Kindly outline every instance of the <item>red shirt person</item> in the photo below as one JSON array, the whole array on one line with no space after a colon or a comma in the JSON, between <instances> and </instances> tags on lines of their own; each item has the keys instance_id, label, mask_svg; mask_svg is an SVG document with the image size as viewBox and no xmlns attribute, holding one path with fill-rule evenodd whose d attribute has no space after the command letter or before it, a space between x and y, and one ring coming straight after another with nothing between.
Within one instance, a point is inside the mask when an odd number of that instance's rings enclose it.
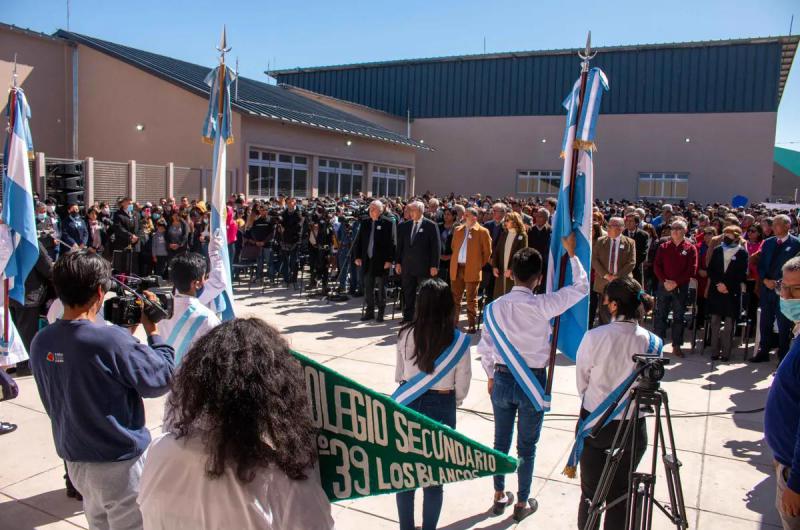
<instances>
[{"instance_id":1,"label":"red shirt person","mask_svg":"<svg viewBox=\"0 0 800 530\"><path fill-rule=\"evenodd\" d=\"M674 220L670 226L670 240L660 245L656 254L654 262L654 272L658 280L658 288L656 296L655 327L654 331L666 341L666 331L669 312L673 313L671 334L672 350L676 356L683 357L681 346L683 342L683 333L685 325L685 316L690 280L696 275L698 266L697 249L692 243L685 239L687 226L683 220Z\"/></svg>"}]
</instances>

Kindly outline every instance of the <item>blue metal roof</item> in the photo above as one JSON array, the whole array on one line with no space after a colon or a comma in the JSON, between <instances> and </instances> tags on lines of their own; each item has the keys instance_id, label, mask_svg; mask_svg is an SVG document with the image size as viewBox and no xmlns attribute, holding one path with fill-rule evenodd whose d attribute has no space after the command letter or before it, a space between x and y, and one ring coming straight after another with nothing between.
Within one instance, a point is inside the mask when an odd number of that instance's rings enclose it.
<instances>
[{"instance_id":1,"label":"blue metal roof","mask_svg":"<svg viewBox=\"0 0 800 530\"><path fill-rule=\"evenodd\" d=\"M238 98L231 102L233 109L252 116L278 120L287 123L310 127L428 150L430 147L381 126L280 87L246 78L240 76L238 86ZM59 30L53 35L87 46L116 58L181 87L207 97L210 91L204 80L210 68L63 30Z\"/></svg>"},{"instance_id":2,"label":"blue metal roof","mask_svg":"<svg viewBox=\"0 0 800 530\"><path fill-rule=\"evenodd\" d=\"M396 61L274 71L269 73L280 82L402 116L410 111L413 118L531 115L563 115L561 102L579 73L579 61L574 50L554 50ZM603 100L601 110L604 114L662 113L775 112L800 38L796 37L773 38L602 48L591 64L603 68L609 78L611 90Z\"/></svg>"}]
</instances>

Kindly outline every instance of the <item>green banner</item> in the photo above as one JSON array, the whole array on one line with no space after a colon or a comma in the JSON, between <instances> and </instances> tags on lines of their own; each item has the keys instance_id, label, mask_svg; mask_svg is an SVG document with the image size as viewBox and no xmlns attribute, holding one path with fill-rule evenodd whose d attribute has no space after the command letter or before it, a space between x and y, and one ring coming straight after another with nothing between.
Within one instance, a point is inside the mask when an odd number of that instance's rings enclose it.
<instances>
[{"instance_id":1,"label":"green banner","mask_svg":"<svg viewBox=\"0 0 800 530\"><path fill-rule=\"evenodd\" d=\"M301 362L312 408L313 423L318 430L317 442L322 485L331 501L338 501L472 479L488 475L513 473L518 465L516 459L475 442L456 431L394 401L390 397L367 388L296 352L292 352Z\"/></svg>"}]
</instances>

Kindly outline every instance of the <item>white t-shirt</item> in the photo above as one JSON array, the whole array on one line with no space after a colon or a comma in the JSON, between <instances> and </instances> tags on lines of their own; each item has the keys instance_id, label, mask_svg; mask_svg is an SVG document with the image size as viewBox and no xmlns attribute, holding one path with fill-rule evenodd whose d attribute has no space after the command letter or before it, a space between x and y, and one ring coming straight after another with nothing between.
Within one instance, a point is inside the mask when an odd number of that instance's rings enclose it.
<instances>
[{"instance_id":1,"label":"white t-shirt","mask_svg":"<svg viewBox=\"0 0 800 530\"><path fill-rule=\"evenodd\" d=\"M141 508L144 530L204 530L253 529L276 530L325 530L334 528L330 504L321 486L317 470L312 470L308 479L299 481L291 480L275 466L259 469L253 481L244 484L236 476L235 469L227 467L220 477L211 480L206 474L207 453L200 437L188 437L177 440L173 434L166 433L152 442L147 452L137 500Z\"/></svg>"}]
</instances>

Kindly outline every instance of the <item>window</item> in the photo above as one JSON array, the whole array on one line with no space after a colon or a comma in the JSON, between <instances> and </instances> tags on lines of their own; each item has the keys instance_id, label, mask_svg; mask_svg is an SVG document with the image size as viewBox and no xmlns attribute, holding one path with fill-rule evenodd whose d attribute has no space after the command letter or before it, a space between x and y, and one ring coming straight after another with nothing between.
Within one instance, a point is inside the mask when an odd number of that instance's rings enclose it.
<instances>
[{"instance_id":1,"label":"window","mask_svg":"<svg viewBox=\"0 0 800 530\"><path fill-rule=\"evenodd\" d=\"M373 166L372 176L373 180L372 193L374 197L386 196L391 197L398 196L405 197L407 189L407 169L383 166Z\"/></svg>"},{"instance_id":2,"label":"window","mask_svg":"<svg viewBox=\"0 0 800 530\"><path fill-rule=\"evenodd\" d=\"M306 156L296 156L288 154L254 150L249 150L248 177L248 194L257 197L272 197L282 194L287 196L306 197L308 192L307 180L308 160Z\"/></svg>"},{"instance_id":3,"label":"window","mask_svg":"<svg viewBox=\"0 0 800 530\"><path fill-rule=\"evenodd\" d=\"M320 159L319 164L319 194L333 197L352 196L362 190L363 168L363 164L345 161L324 159Z\"/></svg>"},{"instance_id":4,"label":"window","mask_svg":"<svg viewBox=\"0 0 800 530\"><path fill-rule=\"evenodd\" d=\"M519 170L517 177L517 193L522 194L535 194L553 196L557 196L560 188L561 175L561 171L555 170Z\"/></svg>"},{"instance_id":5,"label":"window","mask_svg":"<svg viewBox=\"0 0 800 530\"><path fill-rule=\"evenodd\" d=\"M640 173L638 183L638 198L688 199L688 187L689 173Z\"/></svg>"}]
</instances>

